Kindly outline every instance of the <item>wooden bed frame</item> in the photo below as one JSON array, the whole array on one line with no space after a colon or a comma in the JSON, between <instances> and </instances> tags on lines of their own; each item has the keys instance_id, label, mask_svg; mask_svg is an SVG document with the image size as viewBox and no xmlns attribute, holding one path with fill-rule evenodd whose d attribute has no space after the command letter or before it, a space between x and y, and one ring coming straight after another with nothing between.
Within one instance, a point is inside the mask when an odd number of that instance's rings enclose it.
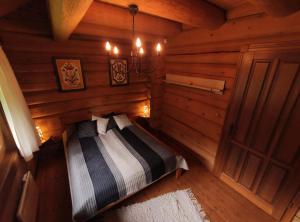
<instances>
[{"instance_id":1,"label":"wooden bed frame","mask_svg":"<svg viewBox=\"0 0 300 222\"><path fill-rule=\"evenodd\" d=\"M176 179L180 179L179 178L183 173L183 169L179 168L177 169L167 174L166 174L157 180L149 184L140 190L121 199L109 204L100 210L95 213L96 214L87 219L84 221L88 221L91 219L95 219L99 216L104 212L113 207L132 196L148 187L158 181L175 172L176 170ZM67 146L67 142L70 135L74 132L75 128L74 125L72 125L65 128L67 129L63 132L62 137L64 149L66 150ZM158 142L164 145L169 150L177 155L179 155L177 152L170 148L170 146L169 146L160 140L152 134L146 130L139 124L135 121L133 120L132 122L138 127L142 130L152 138Z\"/></svg>"}]
</instances>

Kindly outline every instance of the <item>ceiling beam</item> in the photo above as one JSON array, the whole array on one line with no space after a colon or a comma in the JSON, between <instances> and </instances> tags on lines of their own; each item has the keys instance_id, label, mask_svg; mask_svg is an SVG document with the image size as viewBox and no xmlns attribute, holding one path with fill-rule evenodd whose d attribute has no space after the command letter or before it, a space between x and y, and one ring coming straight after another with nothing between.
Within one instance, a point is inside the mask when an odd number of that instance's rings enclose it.
<instances>
[{"instance_id":1,"label":"ceiling beam","mask_svg":"<svg viewBox=\"0 0 300 222\"><path fill-rule=\"evenodd\" d=\"M258 8L264 10L268 15L276 17L281 17L289 15L299 10L300 10L300 1L298 0L247 0Z\"/></svg>"},{"instance_id":2,"label":"ceiling beam","mask_svg":"<svg viewBox=\"0 0 300 222\"><path fill-rule=\"evenodd\" d=\"M75 35L88 36L92 36L104 39L116 38L114 39L132 40L132 32L129 30L114 28L100 25L81 22L76 28L73 33ZM154 35L146 33L136 32L137 35L141 38L143 42L159 42L163 41L164 38L162 36Z\"/></svg>"},{"instance_id":3,"label":"ceiling beam","mask_svg":"<svg viewBox=\"0 0 300 222\"><path fill-rule=\"evenodd\" d=\"M130 14L128 9L123 8L109 4L94 1L83 18L81 23L87 23L102 26L114 28L126 31L132 31L132 17ZM137 13L135 21L135 28L136 32L144 33L153 35L157 35L163 37L168 37L177 34L181 31L181 24L176 22L142 13Z\"/></svg>"},{"instance_id":4,"label":"ceiling beam","mask_svg":"<svg viewBox=\"0 0 300 222\"><path fill-rule=\"evenodd\" d=\"M248 2L246 2L241 4L236 7L230 8L232 9L227 10L227 20L231 20L254 15L265 13L264 10L258 8L252 4Z\"/></svg>"},{"instance_id":5,"label":"ceiling beam","mask_svg":"<svg viewBox=\"0 0 300 222\"><path fill-rule=\"evenodd\" d=\"M52 30L54 37L54 39L60 41L67 40L81 20L90 6L93 0L48 0L48 4L50 17L52 26Z\"/></svg>"},{"instance_id":6,"label":"ceiling beam","mask_svg":"<svg viewBox=\"0 0 300 222\"><path fill-rule=\"evenodd\" d=\"M0 15L0 17L4 16L10 13L11 12L12 12L21 6L27 3L30 0L1 0Z\"/></svg>"},{"instance_id":7,"label":"ceiling beam","mask_svg":"<svg viewBox=\"0 0 300 222\"><path fill-rule=\"evenodd\" d=\"M217 28L225 22L225 11L203 0L146 0L148 1L142 0L97 0L104 2L120 6L127 8L129 4L137 4L140 11L148 14L153 15L175 21L185 24L199 27L204 28L211 28L209 29Z\"/></svg>"}]
</instances>

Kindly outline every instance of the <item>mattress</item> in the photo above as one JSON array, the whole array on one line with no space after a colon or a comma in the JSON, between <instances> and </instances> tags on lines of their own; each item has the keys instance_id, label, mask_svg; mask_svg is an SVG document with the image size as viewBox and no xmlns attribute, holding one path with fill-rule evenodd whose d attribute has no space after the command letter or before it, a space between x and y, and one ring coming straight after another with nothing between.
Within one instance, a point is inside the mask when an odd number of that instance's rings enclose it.
<instances>
[{"instance_id":1,"label":"mattress","mask_svg":"<svg viewBox=\"0 0 300 222\"><path fill-rule=\"evenodd\" d=\"M72 212L74 221L83 221L97 214L97 212L109 204L113 203L142 189L178 168L188 169L186 162L181 156L177 156L172 152L162 143L154 138L142 129L136 125L132 125L120 130L116 128L109 130L106 134L93 137L78 138L76 131L71 135L65 148L70 188L72 201Z\"/></svg>"}]
</instances>

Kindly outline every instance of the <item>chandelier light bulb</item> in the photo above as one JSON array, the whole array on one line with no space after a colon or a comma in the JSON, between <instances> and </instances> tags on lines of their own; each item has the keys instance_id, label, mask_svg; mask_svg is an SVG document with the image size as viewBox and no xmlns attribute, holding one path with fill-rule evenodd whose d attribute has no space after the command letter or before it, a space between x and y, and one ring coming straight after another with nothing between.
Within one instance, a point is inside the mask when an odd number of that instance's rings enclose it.
<instances>
[{"instance_id":1,"label":"chandelier light bulb","mask_svg":"<svg viewBox=\"0 0 300 222\"><path fill-rule=\"evenodd\" d=\"M119 49L115 46L114 45L113 52L116 56L119 54Z\"/></svg>"},{"instance_id":2,"label":"chandelier light bulb","mask_svg":"<svg viewBox=\"0 0 300 222\"><path fill-rule=\"evenodd\" d=\"M142 48L139 49L139 54L142 55L144 54L144 49Z\"/></svg>"},{"instance_id":3,"label":"chandelier light bulb","mask_svg":"<svg viewBox=\"0 0 300 222\"><path fill-rule=\"evenodd\" d=\"M106 52L107 50L108 52L111 51L111 46L109 42L107 41L105 45Z\"/></svg>"},{"instance_id":4,"label":"chandelier light bulb","mask_svg":"<svg viewBox=\"0 0 300 222\"><path fill-rule=\"evenodd\" d=\"M159 43L157 43L156 48L157 54L160 54L161 50L161 44Z\"/></svg>"},{"instance_id":5,"label":"chandelier light bulb","mask_svg":"<svg viewBox=\"0 0 300 222\"><path fill-rule=\"evenodd\" d=\"M136 41L136 47L139 48L141 47L142 43L140 39L141 38L137 38Z\"/></svg>"}]
</instances>

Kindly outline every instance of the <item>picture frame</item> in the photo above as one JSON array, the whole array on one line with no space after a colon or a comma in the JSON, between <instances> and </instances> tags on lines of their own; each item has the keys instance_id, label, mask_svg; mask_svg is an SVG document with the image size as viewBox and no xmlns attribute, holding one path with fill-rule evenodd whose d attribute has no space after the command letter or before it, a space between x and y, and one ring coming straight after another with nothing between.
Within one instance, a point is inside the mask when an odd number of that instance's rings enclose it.
<instances>
[{"instance_id":1,"label":"picture frame","mask_svg":"<svg viewBox=\"0 0 300 222\"><path fill-rule=\"evenodd\" d=\"M109 72L110 86L114 87L117 86L121 86L128 85L129 83L128 64L128 63L127 59L117 58L111 58L109 61Z\"/></svg>"},{"instance_id":2,"label":"picture frame","mask_svg":"<svg viewBox=\"0 0 300 222\"><path fill-rule=\"evenodd\" d=\"M67 58L53 57L53 63L60 91L64 92L68 92L81 90L85 90L86 88L84 73L83 72L81 63L81 59L77 58Z\"/></svg>"}]
</instances>

